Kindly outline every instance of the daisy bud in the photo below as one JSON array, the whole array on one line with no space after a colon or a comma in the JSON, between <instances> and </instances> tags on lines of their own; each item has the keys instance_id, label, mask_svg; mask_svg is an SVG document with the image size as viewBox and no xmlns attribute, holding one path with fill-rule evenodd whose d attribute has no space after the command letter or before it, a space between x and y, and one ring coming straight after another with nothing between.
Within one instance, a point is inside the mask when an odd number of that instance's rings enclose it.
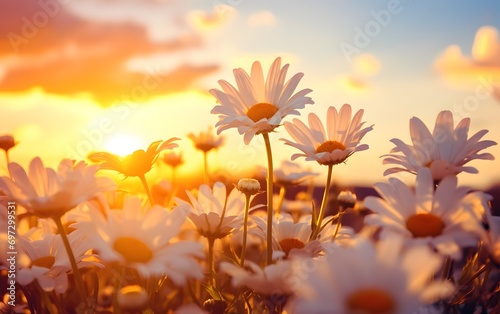
<instances>
[{"instance_id":1,"label":"daisy bud","mask_svg":"<svg viewBox=\"0 0 500 314\"><path fill-rule=\"evenodd\" d=\"M4 136L0 136L0 149L7 151L9 150L16 145L13 136L9 135L2 135Z\"/></svg>"},{"instance_id":2,"label":"daisy bud","mask_svg":"<svg viewBox=\"0 0 500 314\"><path fill-rule=\"evenodd\" d=\"M246 178L244 178L239 180L237 187L241 192L248 196L257 194L260 191L261 187L259 181L254 179Z\"/></svg>"},{"instance_id":3,"label":"daisy bud","mask_svg":"<svg viewBox=\"0 0 500 314\"><path fill-rule=\"evenodd\" d=\"M337 202L338 200L339 205L345 209L349 208L353 208L355 206L356 202L357 199L355 194L350 191L341 191L337 197Z\"/></svg>"},{"instance_id":4,"label":"daisy bud","mask_svg":"<svg viewBox=\"0 0 500 314\"><path fill-rule=\"evenodd\" d=\"M118 292L117 297L117 303L121 310L128 312L140 312L148 307L148 295L146 291L142 287L138 285L129 285L124 287Z\"/></svg>"}]
</instances>

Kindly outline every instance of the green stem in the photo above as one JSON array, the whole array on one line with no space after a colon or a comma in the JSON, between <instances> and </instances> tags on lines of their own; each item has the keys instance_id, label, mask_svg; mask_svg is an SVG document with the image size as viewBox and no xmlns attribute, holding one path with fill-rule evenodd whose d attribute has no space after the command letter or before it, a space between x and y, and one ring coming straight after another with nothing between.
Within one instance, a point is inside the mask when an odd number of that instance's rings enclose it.
<instances>
[{"instance_id":1,"label":"green stem","mask_svg":"<svg viewBox=\"0 0 500 314\"><path fill-rule=\"evenodd\" d=\"M250 201L250 195L246 193L244 218L243 233L242 248L240 261L240 265L244 267L244 265L246 254L247 238L248 220Z\"/></svg>"},{"instance_id":2,"label":"green stem","mask_svg":"<svg viewBox=\"0 0 500 314\"><path fill-rule=\"evenodd\" d=\"M73 273L73 277L74 277L77 289L80 295L81 301L83 302L85 310L87 310L87 297L86 292L83 281L82 276L78 267L68 238L66 234L60 217L58 216L53 219L57 226L60 235L64 245L69 258Z\"/></svg>"},{"instance_id":3,"label":"green stem","mask_svg":"<svg viewBox=\"0 0 500 314\"><path fill-rule=\"evenodd\" d=\"M214 251L214 245L215 239L211 237L208 238L208 255L209 285L215 289L216 288L215 273Z\"/></svg>"},{"instance_id":4,"label":"green stem","mask_svg":"<svg viewBox=\"0 0 500 314\"><path fill-rule=\"evenodd\" d=\"M311 238L311 240L315 240L319 233L320 228L322 220L323 220L326 208L328 201L330 187L332 174L333 165L328 165L328 168L327 179L325 187L322 201L319 213L317 219L316 223L316 227Z\"/></svg>"},{"instance_id":5,"label":"green stem","mask_svg":"<svg viewBox=\"0 0 500 314\"><path fill-rule=\"evenodd\" d=\"M154 204L154 202L152 194L149 188L148 184L146 180L145 175L140 175L139 178L140 179L143 186L146 192L150 205L151 206L155 205Z\"/></svg>"},{"instance_id":6,"label":"green stem","mask_svg":"<svg viewBox=\"0 0 500 314\"><path fill-rule=\"evenodd\" d=\"M281 186L279 195L278 202L276 210L276 215L280 215L281 214L281 210L282 206L285 196L286 192L286 188L285 186Z\"/></svg>"},{"instance_id":7,"label":"green stem","mask_svg":"<svg viewBox=\"0 0 500 314\"><path fill-rule=\"evenodd\" d=\"M272 233L273 219L273 166L272 154L270 142L268 132L262 133L265 142L267 157L268 165L267 188L267 241L266 260L266 264L269 265L272 263L272 243L273 237Z\"/></svg>"}]
</instances>

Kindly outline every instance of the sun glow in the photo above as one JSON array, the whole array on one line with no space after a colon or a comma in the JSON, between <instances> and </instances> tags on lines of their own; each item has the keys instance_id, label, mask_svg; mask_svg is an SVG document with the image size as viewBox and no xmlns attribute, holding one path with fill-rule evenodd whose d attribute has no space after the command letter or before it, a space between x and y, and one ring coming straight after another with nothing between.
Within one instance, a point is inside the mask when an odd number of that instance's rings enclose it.
<instances>
[{"instance_id":1,"label":"sun glow","mask_svg":"<svg viewBox=\"0 0 500 314\"><path fill-rule=\"evenodd\" d=\"M119 134L110 137L104 141L103 147L105 151L122 156L130 154L139 149L146 149L142 139L136 135L126 134Z\"/></svg>"}]
</instances>

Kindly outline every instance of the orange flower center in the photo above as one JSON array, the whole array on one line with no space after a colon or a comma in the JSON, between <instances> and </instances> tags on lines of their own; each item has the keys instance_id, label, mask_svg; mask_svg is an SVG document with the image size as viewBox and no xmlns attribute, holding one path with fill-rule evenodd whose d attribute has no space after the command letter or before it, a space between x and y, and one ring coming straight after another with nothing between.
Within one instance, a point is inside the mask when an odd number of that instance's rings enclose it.
<instances>
[{"instance_id":1,"label":"orange flower center","mask_svg":"<svg viewBox=\"0 0 500 314\"><path fill-rule=\"evenodd\" d=\"M278 111L277 107L271 104L267 103L259 103L255 105L254 105L247 111L247 115L252 121L257 122L264 118L269 119Z\"/></svg>"},{"instance_id":2,"label":"orange flower center","mask_svg":"<svg viewBox=\"0 0 500 314\"><path fill-rule=\"evenodd\" d=\"M337 141L326 141L317 147L315 152L317 153L326 152L330 153L337 149L344 150L346 149L346 146L343 144Z\"/></svg>"},{"instance_id":3,"label":"orange flower center","mask_svg":"<svg viewBox=\"0 0 500 314\"><path fill-rule=\"evenodd\" d=\"M147 263L153 256L153 252L141 241L137 239L130 237L119 237L115 242L113 246L114 250L121 254L125 258L127 262L132 263Z\"/></svg>"},{"instance_id":4,"label":"orange flower center","mask_svg":"<svg viewBox=\"0 0 500 314\"><path fill-rule=\"evenodd\" d=\"M150 156L143 150L137 150L131 154L124 157L123 160L123 173L127 176L138 176L143 175L151 170L151 163L152 161Z\"/></svg>"},{"instance_id":5,"label":"orange flower center","mask_svg":"<svg viewBox=\"0 0 500 314\"><path fill-rule=\"evenodd\" d=\"M412 216L407 219L406 224L408 229L416 238L421 237L434 237L440 235L445 227L445 225L442 219L432 214L417 214Z\"/></svg>"},{"instance_id":6,"label":"orange flower center","mask_svg":"<svg viewBox=\"0 0 500 314\"><path fill-rule=\"evenodd\" d=\"M289 252L293 249L300 249L305 247L305 244L301 241L297 239L293 238L285 238L279 242L281 248L283 252L285 252L287 258L289 254Z\"/></svg>"},{"instance_id":7,"label":"orange flower center","mask_svg":"<svg viewBox=\"0 0 500 314\"><path fill-rule=\"evenodd\" d=\"M364 288L356 291L348 297L347 302L347 306L351 313L363 313L380 314L395 313L396 308L395 303L393 299L390 295L383 291L378 289L372 288Z\"/></svg>"},{"instance_id":8,"label":"orange flower center","mask_svg":"<svg viewBox=\"0 0 500 314\"><path fill-rule=\"evenodd\" d=\"M55 262L55 257L53 256L45 256L34 260L33 262L32 260L31 266L35 266L42 267L49 269L51 269Z\"/></svg>"},{"instance_id":9,"label":"orange flower center","mask_svg":"<svg viewBox=\"0 0 500 314\"><path fill-rule=\"evenodd\" d=\"M211 143L199 143L195 144L196 148L204 152L207 152L213 149L217 148L217 146L215 144Z\"/></svg>"}]
</instances>

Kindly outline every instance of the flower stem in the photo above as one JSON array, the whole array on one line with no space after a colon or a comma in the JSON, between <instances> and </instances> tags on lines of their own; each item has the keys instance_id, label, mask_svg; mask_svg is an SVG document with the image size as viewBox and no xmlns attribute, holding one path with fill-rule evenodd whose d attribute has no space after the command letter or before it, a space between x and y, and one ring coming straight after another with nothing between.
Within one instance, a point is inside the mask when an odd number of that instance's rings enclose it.
<instances>
[{"instance_id":1,"label":"flower stem","mask_svg":"<svg viewBox=\"0 0 500 314\"><path fill-rule=\"evenodd\" d=\"M267 157L268 164L267 187L267 239L266 264L269 265L272 263L272 236L273 214L274 214L273 209L273 167L272 154L270 142L268 132L262 133L265 142Z\"/></svg>"},{"instance_id":2,"label":"flower stem","mask_svg":"<svg viewBox=\"0 0 500 314\"><path fill-rule=\"evenodd\" d=\"M214 289L216 288L215 273L214 251L214 245L215 239L209 236L208 241L208 261L209 281L209 286L213 287Z\"/></svg>"},{"instance_id":3,"label":"flower stem","mask_svg":"<svg viewBox=\"0 0 500 314\"><path fill-rule=\"evenodd\" d=\"M140 179L143 186L146 192L150 205L151 206L155 205L154 204L153 196L152 195L145 177L145 175L140 175L139 178Z\"/></svg>"},{"instance_id":4,"label":"flower stem","mask_svg":"<svg viewBox=\"0 0 500 314\"><path fill-rule=\"evenodd\" d=\"M335 231L332 238L332 242L334 242L339 231L342 223L342 219L344 214L345 208L341 206L339 208L338 218L336 226Z\"/></svg>"},{"instance_id":5,"label":"flower stem","mask_svg":"<svg viewBox=\"0 0 500 314\"><path fill-rule=\"evenodd\" d=\"M328 168L327 179L325 187L322 201L319 213L317 219L316 223L316 227L311 237L311 240L315 240L319 233L321 223L324 217L326 208L328 201L330 187L332 174L333 165L328 165Z\"/></svg>"},{"instance_id":6,"label":"flower stem","mask_svg":"<svg viewBox=\"0 0 500 314\"><path fill-rule=\"evenodd\" d=\"M74 277L77 289L80 295L80 297L85 309L87 309L87 297L86 292L83 281L82 276L78 267L68 238L62 224L61 217L57 216L58 217L53 217L64 245L69 258L73 273L73 277ZM89 311L90 313L90 308Z\"/></svg>"},{"instance_id":7,"label":"flower stem","mask_svg":"<svg viewBox=\"0 0 500 314\"><path fill-rule=\"evenodd\" d=\"M281 210L282 206L285 196L286 192L286 188L285 186L281 186L279 195L278 204L276 210L276 215L280 215L281 214Z\"/></svg>"},{"instance_id":8,"label":"flower stem","mask_svg":"<svg viewBox=\"0 0 500 314\"><path fill-rule=\"evenodd\" d=\"M247 237L248 224L248 220L250 201L250 195L246 193L245 204L244 218L243 233L242 248L240 261L240 265L244 267L244 263L246 255Z\"/></svg>"},{"instance_id":9,"label":"flower stem","mask_svg":"<svg viewBox=\"0 0 500 314\"><path fill-rule=\"evenodd\" d=\"M208 152L206 151L203 152L204 160L204 182L205 184L209 184L208 173L208 160L207 156Z\"/></svg>"}]
</instances>

